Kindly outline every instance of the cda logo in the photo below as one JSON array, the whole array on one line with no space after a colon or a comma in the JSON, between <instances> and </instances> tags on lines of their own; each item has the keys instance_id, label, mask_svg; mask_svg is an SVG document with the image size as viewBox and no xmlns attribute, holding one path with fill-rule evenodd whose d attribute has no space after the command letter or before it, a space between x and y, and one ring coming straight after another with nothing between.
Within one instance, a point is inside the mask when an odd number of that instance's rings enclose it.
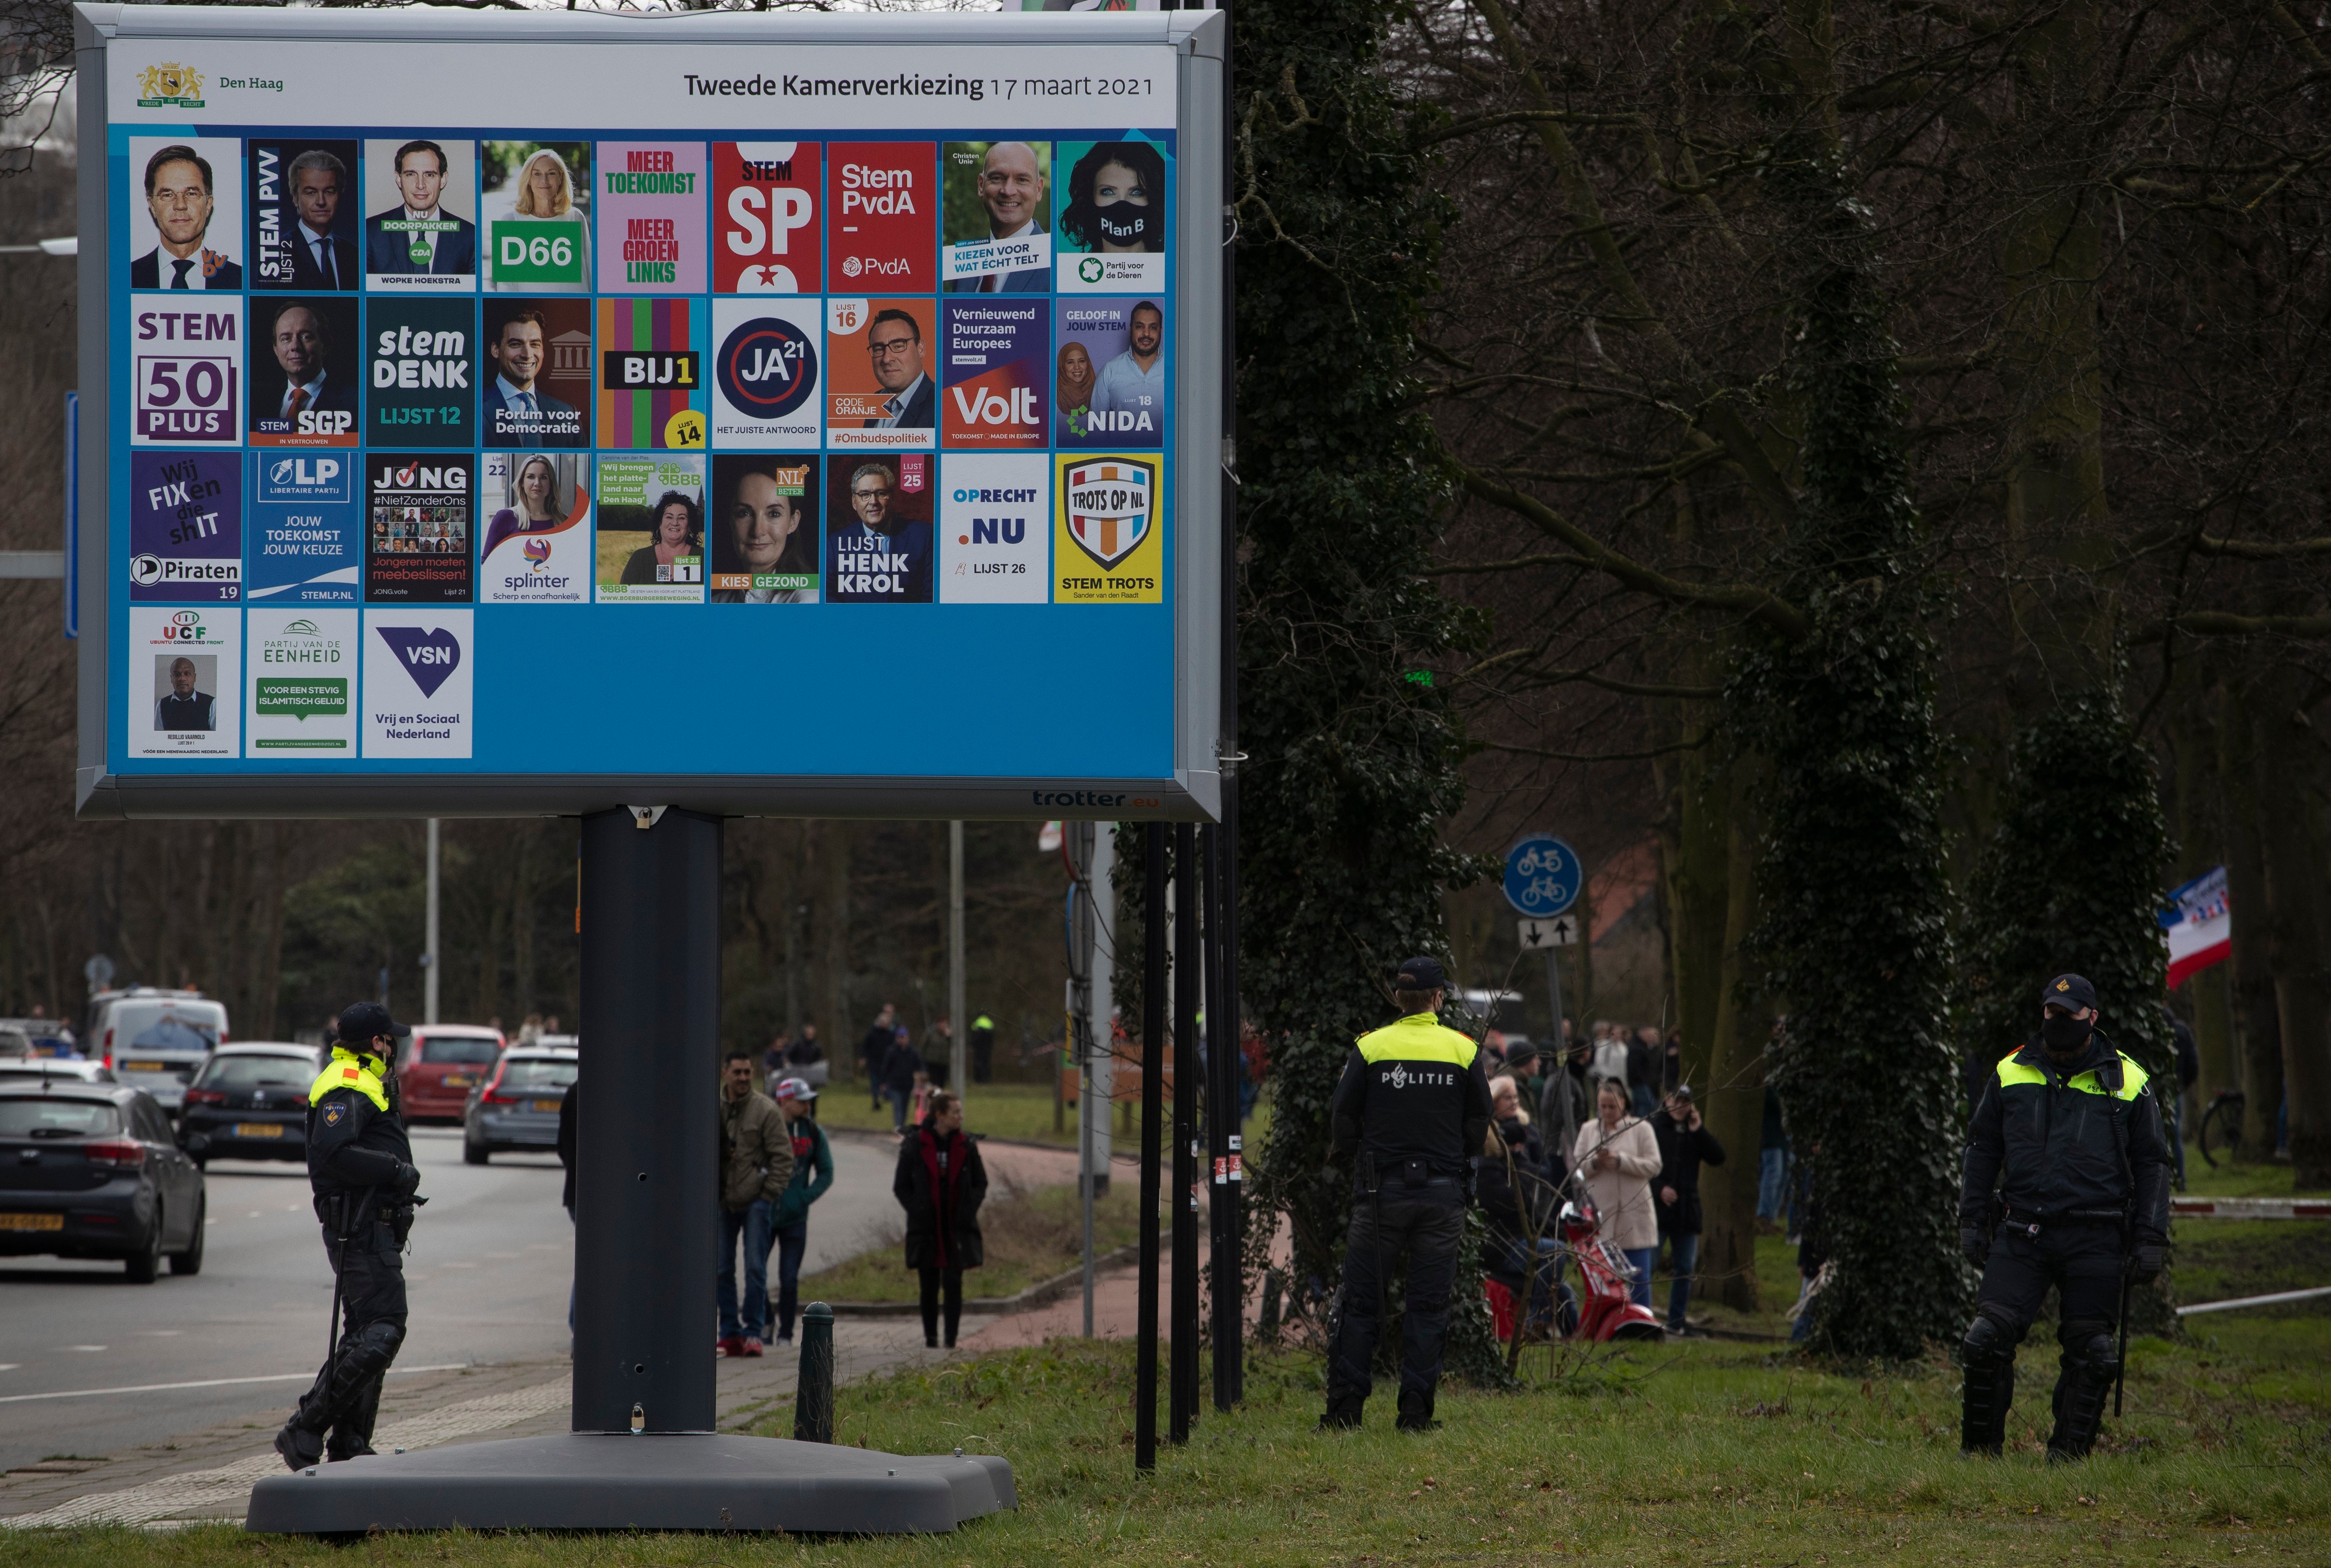
<instances>
[{"instance_id":1,"label":"cda logo","mask_svg":"<svg viewBox=\"0 0 2331 1568\"><path fill-rule=\"evenodd\" d=\"M722 394L741 415L774 420L795 412L807 399L819 374L816 351L809 337L791 323L770 316L749 319L727 335L716 356L716 374Z\"/></svg>"}]
</instances>

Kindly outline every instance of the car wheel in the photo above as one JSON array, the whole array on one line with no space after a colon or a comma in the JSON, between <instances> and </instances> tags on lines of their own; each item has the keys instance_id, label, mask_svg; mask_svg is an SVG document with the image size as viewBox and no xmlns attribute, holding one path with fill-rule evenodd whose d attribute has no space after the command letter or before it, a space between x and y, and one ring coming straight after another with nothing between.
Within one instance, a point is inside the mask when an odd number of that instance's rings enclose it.
<instances>
[{"instance_id":1,"label":"car wheel","mask_svg":"<svg viewBox=\"0 0 2331 1568\"><path fill-rule=\"evenodd\" d=\"M189 1243L184 1251L169 1254L170 1270L174 1276L191 1277L200 1273L205 1257L206 1231L206 1196L199 1200Z\"/></svg>"},{"instance_id":2,"label":"car wheel","mask_svg":"<svg viewBox=\"0 0 2331 1568\"><path fill-rule=\"evenodd\" d=\"M155 1222L142 1249L125 1259L126 1278L131 1284L152 1284L159 1276L162 1255L162 1243L166 1216L157 1206Z\"/></svg>"},{"instance_id":3,"label":"car wheel","mask_svg":"<svg viewBox=\"0 0 2331 1568\"><path fill-rule=\"evenodd\" d=\"M484 1144L472 1142L465 1138L463 1145L463 1155L464 1163L471 1165L487 1165L490 1161L490 1149Z\"/></svg>"}]
</instances>

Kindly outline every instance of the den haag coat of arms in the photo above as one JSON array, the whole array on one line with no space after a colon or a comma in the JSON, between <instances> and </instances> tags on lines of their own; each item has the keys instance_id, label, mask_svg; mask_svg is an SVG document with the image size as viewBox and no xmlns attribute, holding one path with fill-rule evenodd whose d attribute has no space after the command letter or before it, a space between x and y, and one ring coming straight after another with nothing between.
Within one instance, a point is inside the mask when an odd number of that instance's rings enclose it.
<instances>
[{"instance_id":1,"label":"den haag coat of arms","mask_svg":"<svg viewBox=\"0 0 2331 1568\"><path fill-rule=\"evenodd\" d=\"M1152 525L1156 465L1149 461L1111 456L1073 463L1067 469L1066 508L1070 533L1080 548L1104 570L1111 570L1127 558L1147 537Z\"/></svg>"},{"instance_id":2,"label":"den haag coat of arms","mask_svg":"<svg viewBox=\"0 0 2331 1568\"><path fill-rule=\"evenodd\" d=\"M138 107L163 107L204 108L202 94L204 81L200 72L186 65L171 62L147 66L139 74Z\"/></svg>"}]
</instances>

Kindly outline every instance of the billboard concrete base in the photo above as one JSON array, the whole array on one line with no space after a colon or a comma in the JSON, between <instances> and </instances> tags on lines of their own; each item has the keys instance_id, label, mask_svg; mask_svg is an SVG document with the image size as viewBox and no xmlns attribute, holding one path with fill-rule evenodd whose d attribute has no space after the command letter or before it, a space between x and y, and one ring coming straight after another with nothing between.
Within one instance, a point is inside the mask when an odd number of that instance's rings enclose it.
<instances>
[{"instance_id":1,"label":"billboard concrete base","mask_svg":"<svg viewBox=\"0 0 2331 1568\"><path fill-rule=\"evenodd\" d=\"M254 1487L245 1525L251 1532L331 1535L384 1530L493 1529L766 1531L825 1535L949 1532L973 1518L1017 1506L1009 1462L992 1456L896 1456L857 1448L725 1434L582 1434L569 1433L372 1456L263 1478Z\"/></svg>"}]
</instances>

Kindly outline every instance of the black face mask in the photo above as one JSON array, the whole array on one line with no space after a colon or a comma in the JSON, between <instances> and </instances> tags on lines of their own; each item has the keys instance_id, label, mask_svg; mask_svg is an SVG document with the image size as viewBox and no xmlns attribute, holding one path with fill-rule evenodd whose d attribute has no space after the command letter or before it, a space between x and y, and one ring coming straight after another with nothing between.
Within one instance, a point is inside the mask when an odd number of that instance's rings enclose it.
<instances>
[{"instance_id":1,"label":"black face mask","mask_svg":"<svg viewBox=\"0 0 2331 1568\"><path fill-rule=\"evenodd\" d=\"M1151 233L1151 208L1127 202L1118 202L1104 205L1097 205L1092 210L1096 228L1107 242L1118 245L1137 245L1146 243Z\"/></svg>"},{"instance_id":2,"label":"black face mask","mask_svg":"<svg viewBox=\"0 0 2331 1568\"><path fill-rule=\"evenodd\" d=\"M2049 1015L2044 1017L2041 1028L2042 1042L2050 1051L2060 1055L2071 1054L2086 1044L2092 1027L2090 1022L2068 1015Z\"/></svg>"}]
</instances>

